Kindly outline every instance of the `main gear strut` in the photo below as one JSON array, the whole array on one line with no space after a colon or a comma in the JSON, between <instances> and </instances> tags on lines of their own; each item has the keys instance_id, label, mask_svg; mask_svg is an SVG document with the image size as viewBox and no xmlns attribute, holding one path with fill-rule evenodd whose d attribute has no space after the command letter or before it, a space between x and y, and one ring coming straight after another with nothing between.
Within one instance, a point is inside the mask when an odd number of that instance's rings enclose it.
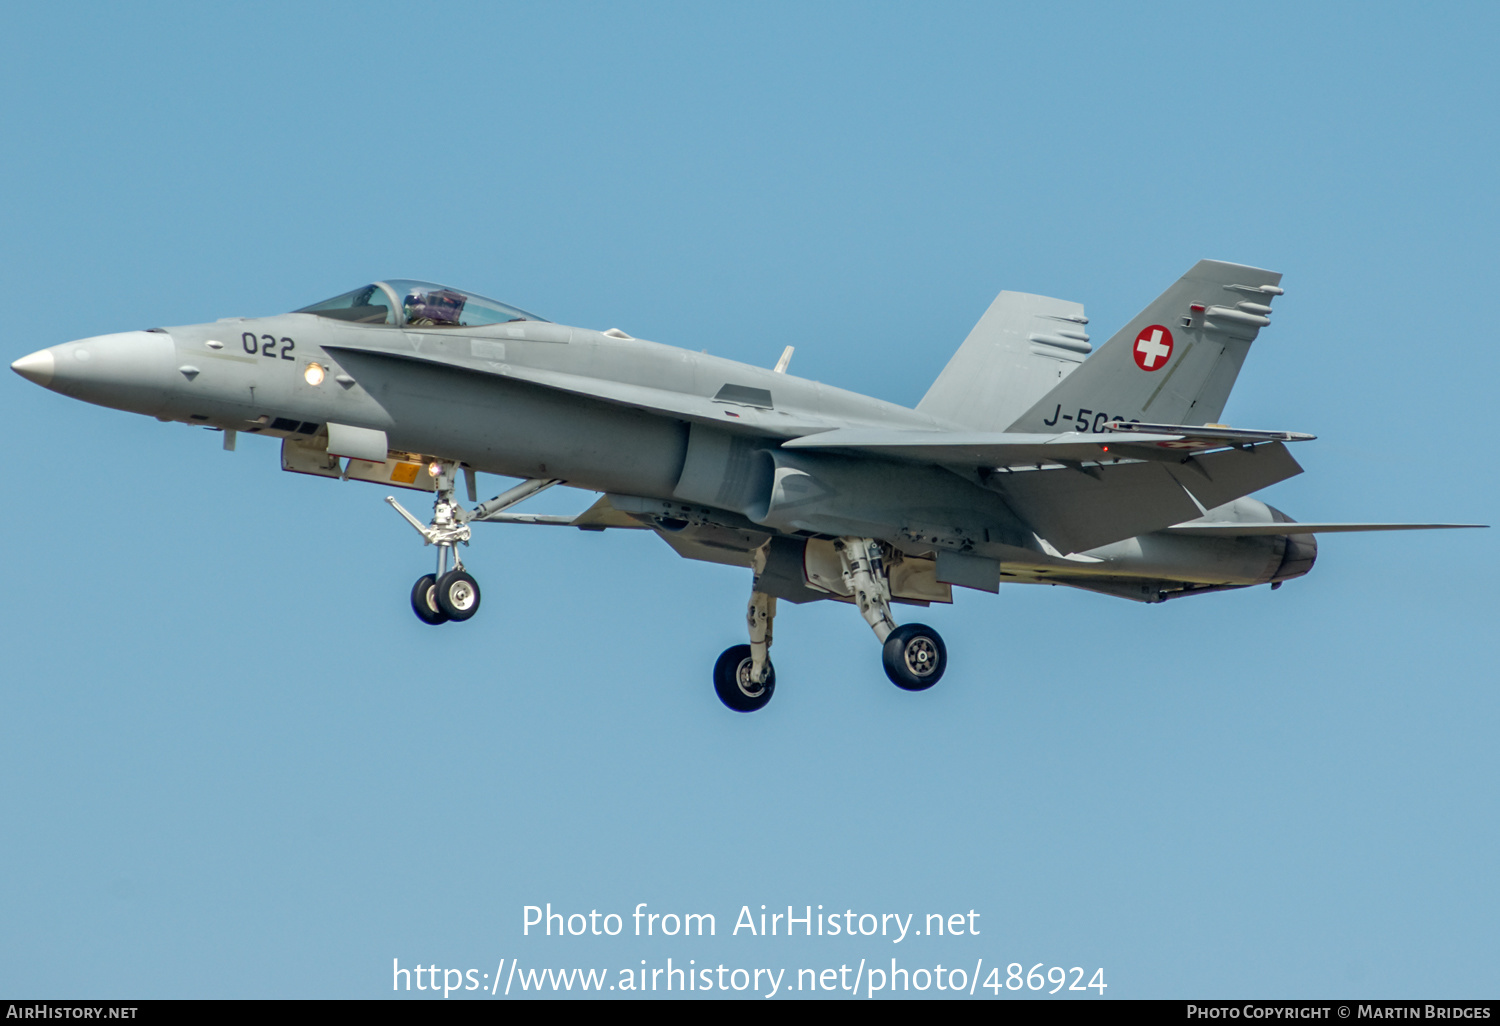
<instances>
[{"instance_id":1,"label":"main gear strut","mask_svg":"<svg viewBox=\"0 0 1500 1026\"><path fill-rule=\"evenodd\" d=\"M844 582L851 593L860 612L882 644L897 626L890 611L891 592L884 554L879 543L870 538L847 537L835 540L834 548L840 559Z\"/></svg>"},{"instance_id":2,"label":"main gear strut","mask_svg":"<svg viewBox=\"0 0 1500 1026\"><path fill-rule=\"evenodd\" d=\"M735 711L748 712L760 709L770 701L775 689L775 672L769 657L777 601L775 596L760 590L760 578L765 569L769 543L752 552L752 563L755 574L747 610L747 621L750 643L732 646L721 654L714 668L714 681L716 693L724 704Z\"/></svg>"},{"instance_id":3,"label":"main gear strut","mask_svg":"<svg viewBox=\"0 0 1500 1026\"><path fill-rule=\"evenodd\" d=\"M882 644L882 661L889 680L905 690L917 691L929 688L939 680L946 668L946 649L938 633L927 625L915 624L897 626L890 610L891 592L887 554L881 544L874 539L861 537L844 537L833 542L840 559L844 581L862 615Z\"/></svg>"}]
</instances>

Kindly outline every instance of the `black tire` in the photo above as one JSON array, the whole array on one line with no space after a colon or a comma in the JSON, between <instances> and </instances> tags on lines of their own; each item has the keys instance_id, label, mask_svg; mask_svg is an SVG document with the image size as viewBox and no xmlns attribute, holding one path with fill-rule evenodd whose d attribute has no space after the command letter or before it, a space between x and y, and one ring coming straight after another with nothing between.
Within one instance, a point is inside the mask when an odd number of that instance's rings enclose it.
<instances>
[{"instance_id":1,"label":"black tire","mask_svg":"<svg viewBox=\"0 0 1500 1026\"><path fill-rule=\"evenodd\" d=\"M463 570L450 570L437 581L436 600L438 606L449 619L458 622L465 621L477 613L480 603L480 590L474 578Z\"/></svg>"},{"instance_id":2,"label":"black tire","mask_svg":"<svg viewBox=\"0 0 1500 1026\"><path fill-rule=\"evenodd\" d=\"M946 668L946 648L940 636L932 628L919 624L907 624L897 628L887 637L882 654L885 672L891 681L904 690L913 691L926 690L938 682Z\"/></svg>"},{"instance_id":3,"label":"black tire","mask_svg":"<svg viewBox=\"0 0 1500 1026\"><path fill-rule=\"evenodd\" d=\"M752 651L747 643L725 649L715 664L713 675L715 689L719 698L729 709L739 712L752 712L763 708L772 698L775 686L775 675L774 666L769 666L768 679L761 685L751 686L747 683Z\"/></svg>"},{"instance_id":4,"label":"black tire","mask_svg":"<svg viewBox=\"0 0 1500 1026\"><path fill-rule=\"evenodd\" d=\"M448 621L449 615L436 605L436 577L428 573L416 581L411 592L411 606L418 619L429 625L438 625Z\"/></svg>"}]
</instances>

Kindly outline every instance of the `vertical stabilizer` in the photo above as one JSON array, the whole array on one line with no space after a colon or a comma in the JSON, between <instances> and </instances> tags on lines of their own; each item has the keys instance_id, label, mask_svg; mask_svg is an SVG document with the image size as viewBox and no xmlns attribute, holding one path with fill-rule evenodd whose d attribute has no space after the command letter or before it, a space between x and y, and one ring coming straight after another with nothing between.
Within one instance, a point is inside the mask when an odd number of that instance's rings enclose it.
<instances>
[{"instance_id":1,"label":"vertical stabilizer","mask_svg":"<svg viewBox=\"0 0 1500 1026\"><path fill-rule=\"evenodd\" d=\"M1111 419L1199 425L1218 421L1245 357L1260 328L1268 325L1272 298L1281 294L1279 272L1204 259L1104 344L1099 351L1007 427L1016 432L1052 432L1098 430Z\"/></svg>"},{"instance_id":2,"label":"vertical stabilizer","mask_svg":"<svg viewBox=\"0 0 1500 1026\"><path fill-rule=\"evenodd\" d=\"M962 344L916 408L920 411L973 429L999 431L1006 428L1077 367L1091 350L1083 307L1079 304L1026 293L1001 292Z\"/></svg>"}]
</instances>

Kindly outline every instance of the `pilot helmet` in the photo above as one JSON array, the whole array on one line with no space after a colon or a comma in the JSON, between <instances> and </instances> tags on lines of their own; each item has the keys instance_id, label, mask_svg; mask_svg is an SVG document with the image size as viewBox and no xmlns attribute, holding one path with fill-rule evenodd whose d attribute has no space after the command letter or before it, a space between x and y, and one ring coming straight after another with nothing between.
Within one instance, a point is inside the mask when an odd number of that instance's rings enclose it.
<instances>
[{"instance_id":1,"label":"pilot helmet","mask_svg":"<svg viewBox=\"0 0 1500 1026\"><path fill-rule=\"evenodd\" d=\"M429 289L415 289L407 294L403 301L403 311L408 324L430 324L459 325L461 313L467 297L454 290L443 288Z\"/></svg>"}]
</instances>

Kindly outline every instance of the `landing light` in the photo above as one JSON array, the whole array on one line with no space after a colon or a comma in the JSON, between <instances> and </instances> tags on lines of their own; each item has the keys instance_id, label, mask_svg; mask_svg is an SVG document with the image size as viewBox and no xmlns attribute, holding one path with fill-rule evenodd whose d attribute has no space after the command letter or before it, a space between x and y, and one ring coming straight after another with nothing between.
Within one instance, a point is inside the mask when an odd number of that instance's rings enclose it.
<instances>
[{"instance_id":1,"label":"landing light","mask_svg":"<svg viewBox=\"0 0 1500 1026\"><path fill-rule=\"evenodd\" d=\"M432 461L427 468L430 476L435 479L439 478L443 469L443 465L437 461Z\"/></svg>"},{"instance_id":2,"label":"landing light","mask_svg":"<svg viewBox=\"0 0 1500 1026\"><path fill-rule=\"evenodd\" d=\"M318 386L324 381L325 375L325 369L319 364L314 362L308 364L304 372L304 378L309 385Z\"/></svg>"}]
</instances>

